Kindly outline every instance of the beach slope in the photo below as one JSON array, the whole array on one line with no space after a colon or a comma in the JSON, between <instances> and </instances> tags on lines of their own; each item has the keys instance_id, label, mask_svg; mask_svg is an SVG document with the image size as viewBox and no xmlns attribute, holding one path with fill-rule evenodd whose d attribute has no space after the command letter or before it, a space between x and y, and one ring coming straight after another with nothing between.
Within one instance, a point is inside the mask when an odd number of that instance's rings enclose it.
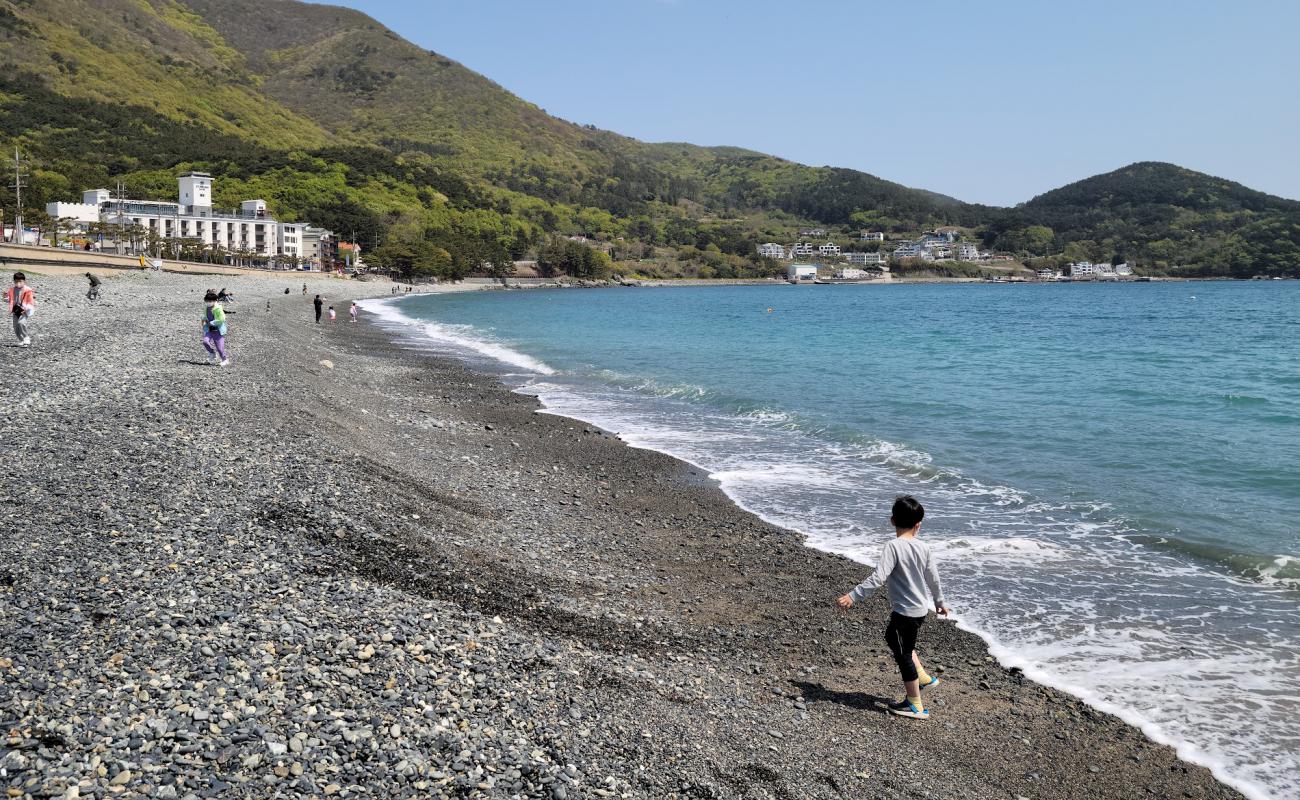
<instances>
[{"instance_id":1,"label":"beach slope","mask_svg":"<svg viewBox=\"0 0 1300 800\"><path fill-rule=\"evenodd\" d=\"M897 675L881 636L887 611L880 598L841 616L831 602L865 576L861 565L804 547L799 537L742 512L699 470L573 420L538 414L536 402L460 365L396 344L377 326L344 322L348 297L389 291L343 280L312 283L341 311L338 324L315 325L299 276L223 279L239 298L230 308L230 368L207 366L198 342L203 277L138 273L105 280L104 300L92 305L72 278L35 278L41 304L31 349L0 346L7 480L0 489L0 783L11 797L264 797L1095 798L1240 796L1123 723L998 666L978 638L932 618L921 631L922 653L945 683L928 697L934 718L923 723L887 717L882 705L897 694Z\"/></svg>"}]
</instances>

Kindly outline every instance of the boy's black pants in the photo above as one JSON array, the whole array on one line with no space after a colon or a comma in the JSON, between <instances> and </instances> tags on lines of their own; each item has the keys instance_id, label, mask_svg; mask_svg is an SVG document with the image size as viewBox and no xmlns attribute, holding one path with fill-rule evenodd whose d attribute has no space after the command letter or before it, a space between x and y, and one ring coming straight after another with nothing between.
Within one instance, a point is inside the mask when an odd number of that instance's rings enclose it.
<instances>
[{"instance_id":1,"label":"boy's black pants","mask_svg":"<svg viewBox=\"0 0 1300 800\"><path fill-rule=\"evenodd\" d=\"M898 666L903 680L910 681L918 679L918 673L912 658L919 629L926 617L910 617L891 611L890 620L885 632L885 638L889 648Z\"/></svg>"}]
</instances>

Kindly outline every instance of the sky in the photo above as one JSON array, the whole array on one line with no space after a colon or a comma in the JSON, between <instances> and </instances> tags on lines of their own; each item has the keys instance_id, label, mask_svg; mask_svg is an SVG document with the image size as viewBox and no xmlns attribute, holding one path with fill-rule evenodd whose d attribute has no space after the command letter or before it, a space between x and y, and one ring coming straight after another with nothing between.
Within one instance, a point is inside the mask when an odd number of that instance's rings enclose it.
<instances>
[{"instance_id":1,"label":"sky","mask_svg":"<svg viewBox=\"0 0 1300 800\"><path fill-rule=\"evenodd\" d=\"M1166 161L1300 200L1300 45L1300 3L1296 0L1033 0L493 0L332 0L368 13L409 40L460 62L556 116L646 140L741 146L811 165L850 167L971 202L1011 206L1053 188L1138 161Z\"/></svg>"}]
</instances>

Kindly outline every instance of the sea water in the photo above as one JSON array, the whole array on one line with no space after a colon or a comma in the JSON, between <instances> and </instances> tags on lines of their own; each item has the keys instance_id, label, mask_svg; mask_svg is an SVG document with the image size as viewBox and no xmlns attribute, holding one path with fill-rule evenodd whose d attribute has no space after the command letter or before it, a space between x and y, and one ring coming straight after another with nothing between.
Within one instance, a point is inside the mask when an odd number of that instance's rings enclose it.
<instances>
[{"instance_id":1,"label":"sea water","mask_svg":"<svg viewBox=\"0 0 1300 800\"><path fill-rule=\"evenodd\" d=\"M596 423L637 446L663 451L707 468L739 505L808 536L808 544L870 564L889 536L888 511L895 495L912 492L928 509L922 536L936 547L949 598L963 626L983 635L1000 661L1120 716L1253 797L1300 798L1300 282L1030 285L805 285L526 291L415 296L366 306L416 346L475 360L557 413ZM827 603L850 586L826 586Z\"/></svg>"}]
</instances>

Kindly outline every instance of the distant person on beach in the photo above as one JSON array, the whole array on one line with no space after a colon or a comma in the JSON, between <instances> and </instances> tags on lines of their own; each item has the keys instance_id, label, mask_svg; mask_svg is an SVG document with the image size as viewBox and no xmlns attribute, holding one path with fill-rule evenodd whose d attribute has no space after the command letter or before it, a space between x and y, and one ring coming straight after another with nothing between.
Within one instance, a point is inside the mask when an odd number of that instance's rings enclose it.
<instances>
[{"instance_id":1,"label":"distant person on beach","mask_svg":"<svg viewBox=\"0 0 1300 800\"><path fill-rule=\"evenodd\" d=\"M227 329L226 319L224 309L218 301L218 295L210 290L204 295L204 301L206 306L203 319L203 345L209 354L210 359L219 359L219 366L225 367L229 365L225 344Z\"/></svg>"},{"instance_id":2,"label":"distant person on beach","mask_svg":"<svg viewBox=\"0 0 1300 800\"><path fill-rule=\"evenodd\" d=\"M929 719L929 710L924 707L920 689L937 687L942 680L927 674L915 648L918 632L930 608L932 597L938 614L946 617L951 612L943 598L939 577L930 547L916 539L924 514L924 507L912 496L900 496L895 501L890 515L897 537L884 546L875 570L864 582L836 601L837 608L846 611L882 585L886 585L891 608L890 620L885 632L885 640L899 668L906 692L905 698L888 706L889 714L922 720Z\"/></svg>"},{"instance_id":3,"label":"distant person on beach","mask_svg":"<svg viewBox=\"0 0 1300 800\"><path fill-rule=\"evenodd\" d=\"M358 315L358 308L355 302L352 302L350 306L349 313L352 323L356 323Z\"/></svg>"},{"instance_id":4,"label":"distant person on beach","mask_svg":"<svg viewBox=\"0 0 1300 800\"><path fill-rule=\"evenodd\" d=\"M336 323L336 313L334 308L331 304L328 309L329 315L329 319L331 323Z\"/></svg>"},{"instance_id":5,"label":"distant person on beach","mask_svg":"<svg viewBox=\"0 0 1300 800\"><path fill-rule=\"evenodd\" d=\"M302 292L304 297L307 292L308 288L306 283L304 283L302 288Z\"/></svg>"},{"instance_id":6,"label":"distant person on beach","mask_svg":"<svg viewBox=\"0 0 1300 800\"><path fill-rule=\"evenodd\" d=\"M99 296L101 280L91 272L87 272L86 276L89 282L89 289L87 295L87 299L92 300L97 300Z\"/></svg>"},{"instance_id":7,"label":"distant person on beach","mask_svg":"<svg viewBox=\"0 0 1300 800\"><path fill-rule=\"evenodd\" d=\"M35 309L35 294L33 289L27 285L25 273L17 272L13 275L13 285L5 291L6 305L10 312L13 322L13 328L21 347L27 347L31 345L31 338L29 332L29 321Z\"/></svg>"},{"instance_id":8,"label":"distant person on beach","mask_svg":"<svg viewBox=\"0 0 1300 800\"><path fill-rule=\"evenodd\" d=\"M318 293L315 297L313 302L315 314L315 320L316 324L319 324L321 320L323 305L323 301L320 295Z\"/></svg>"},{"instance_id":9,"label":"distant person on beach","mask_svg":"<svg viewBox=\"0 0 1300 800\"><path fill-rule=\"evenodd\" d=\"M288 287L286 287L284 291L285 296L290 294L290 288Z\"/></svg>"}]
</instances>

